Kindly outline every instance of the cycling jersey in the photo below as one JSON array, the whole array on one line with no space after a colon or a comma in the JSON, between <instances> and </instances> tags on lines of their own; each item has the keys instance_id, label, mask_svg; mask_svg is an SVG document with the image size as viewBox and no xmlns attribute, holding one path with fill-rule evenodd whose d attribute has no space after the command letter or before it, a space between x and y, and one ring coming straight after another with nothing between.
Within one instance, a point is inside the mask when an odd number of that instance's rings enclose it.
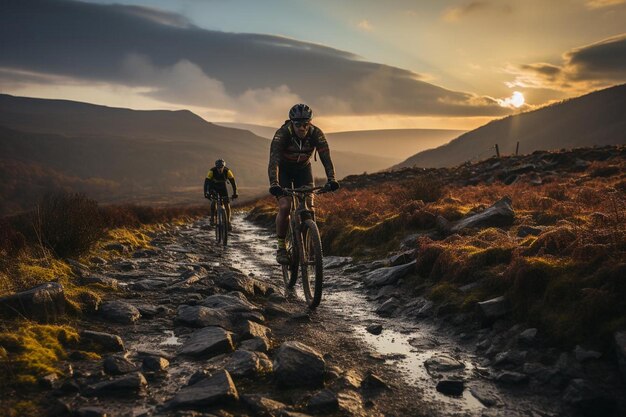
<instances>
[{"instance_id":1,"label":"cycling jersey","mask_svg":"<svg viewBox=\"0 0 626 417\"><path fill-rule=\"evenodd\" d=\"M227 196L226 180L230 182L233 189L233 194L237 194L236 193L237 188L234 175L230 169L226 167L224 167L223 171L220 173L217 167L212 167L208 172L205 181L204 186L205 194L209 193L213 190L217 191L223 196Z\"/></svg>"},{"instance_id":2,"label":"cycling jersey","mask_svg":"<svg viewBox=\"0 0 626 417\"><path fill-rule=\"evenodd\" d=\"M316 149L319 154L320 159L325 169L328 180L335 180L335 174L329 148L324 134L320 129L313 125L310 126L305 137L300 139L293 130L292 123L288 120L281 128L277 130L271 144L268 171L270 184L278 184L278 173L279 169L303 168L310 167L310 159Z\"/></svg>"}]
</instances>

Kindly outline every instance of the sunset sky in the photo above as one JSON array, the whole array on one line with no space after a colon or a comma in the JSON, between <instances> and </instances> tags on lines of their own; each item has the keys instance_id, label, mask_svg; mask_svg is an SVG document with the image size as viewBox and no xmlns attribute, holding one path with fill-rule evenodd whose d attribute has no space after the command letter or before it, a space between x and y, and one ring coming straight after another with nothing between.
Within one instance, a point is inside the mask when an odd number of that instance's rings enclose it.
<instances>
[{"instance_id":1,"label":"sunset sky","mask_svg":"<svg viewBox=\"0 0 626 417\"><path fill-rule=\"evenodd\" d=\"M66 99L137 109L189 109L210 121L227 121L277 126L285 119L290 105L302 101L314 107L316 123L328 131L415 127L420 128L471 129L496 118L626 81L626 0L442 0L438 1L320 0L311 1L245 0L93 0L84 2L60 0L1 0L0 5L0 92L14 95Z\"/></svg>"}]
</instances>

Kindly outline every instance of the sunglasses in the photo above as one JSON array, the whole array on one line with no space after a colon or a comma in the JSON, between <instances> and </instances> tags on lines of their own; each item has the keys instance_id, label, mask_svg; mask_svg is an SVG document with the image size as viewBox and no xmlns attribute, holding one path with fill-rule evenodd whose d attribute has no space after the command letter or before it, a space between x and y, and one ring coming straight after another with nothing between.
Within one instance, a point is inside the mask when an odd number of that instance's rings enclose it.
<instances>
[{"instance_id":1,"label":"sunglasses","mask_svg":"<svg viewBox=\"0 0 626 417\"><path fill-rule=\"evenodd\" d=\"M298 122L294 121L293 123L295 128L302 128L300 127L308 128L310 126L310 122Z\"/></svg>"}]
</instances>

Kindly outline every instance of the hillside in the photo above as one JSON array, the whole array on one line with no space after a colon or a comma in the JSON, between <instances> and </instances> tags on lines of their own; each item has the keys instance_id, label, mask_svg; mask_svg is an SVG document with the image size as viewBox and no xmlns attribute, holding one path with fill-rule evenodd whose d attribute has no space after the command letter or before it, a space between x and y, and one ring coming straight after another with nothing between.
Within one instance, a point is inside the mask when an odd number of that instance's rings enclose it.
<instances>
[{"instance_id":1,"label":"hillside","mask_svg":"<svg viewBox=\"0 0 626 417\"><path fill-rule=\"evenodd\" d=\"M448 144L416 154L393 168L416 166L423 167L449 167L468 161L483 159L495 154L493 147L497 143L502 155L515 154L516 142L520 141L519 152L526 154L538 150L554 150L590 146L614 145L626 143L626 85L620 85L582 96L533 111L500 119L462 135Z\"/></svg>"},{"instance_id":2,"label":"hillside","mask_svg":"<svg viewBox=\"0 0 626 417\"><path fill-rule=\"evenodd\" d=\"M14 213L31 208L33 203L45 194L59 190L84 192L102 202L139 202L147 204L202 203L202 183L207 171L218 157L223 157L235 172L242 198L249 198L267 191L267 161L269 150L269 141L244 130L217 126L188 111L141 111L108 107L70 101L37 99L0 95L0 199L0 215ZM333 152L333 156L338 176L381 170L398 161L393 159L376 156L351 153ZM323 176L322 164L314 163L316 176Z\"/></svg>"}]
</instances>

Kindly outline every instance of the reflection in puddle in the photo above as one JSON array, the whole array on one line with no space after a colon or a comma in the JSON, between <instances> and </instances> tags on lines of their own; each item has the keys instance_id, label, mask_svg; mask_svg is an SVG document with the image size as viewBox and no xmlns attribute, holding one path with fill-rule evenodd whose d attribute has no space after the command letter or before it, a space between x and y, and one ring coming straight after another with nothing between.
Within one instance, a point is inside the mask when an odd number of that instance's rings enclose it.
<instances>
[{"instance_id":1,"label":"reflection in puddle","mask_svg":"<svg viewBox=\"0 0 626 417\"><path fill-rule=\"evenodd\" d=\"M170 330L166 330L164 333L167 335L166 339L159 344L162 345L168 345L173 346L183 344L179 340L177 336L175 336L174 332Z\"/></svg>"}]
</instances>

